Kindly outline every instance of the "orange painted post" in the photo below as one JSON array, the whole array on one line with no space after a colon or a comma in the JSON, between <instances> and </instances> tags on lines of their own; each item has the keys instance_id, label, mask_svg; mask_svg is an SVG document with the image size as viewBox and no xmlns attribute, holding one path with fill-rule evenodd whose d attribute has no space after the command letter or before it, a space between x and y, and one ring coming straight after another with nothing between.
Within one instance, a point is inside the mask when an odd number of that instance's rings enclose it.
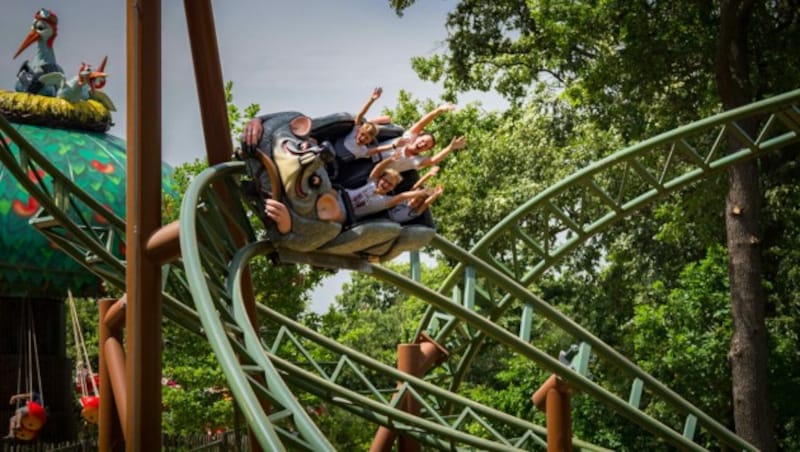
<instances>
[{"instance_id":1,"label":"orange painted post","mask_svg":"<svg viewBox=\"0 0 800 452\"><path fill-rule=\"evenodd\" d=\"M127 295L124 295L108 307L105 314L101 319L101 324L108 329L115 338L118 334L120 341L125 323L125 311L127 304Z\"/></svg>"},{"instance_id":2,"label":"orange painted post","mask_svg":"<svg viewBox=\"0 0 800 452\"><path fill-rule=\"evenodd\" d=\"M420 369L419 365L423 359L420 344L398 344L397 353L398 358L397 363L398 370L402 371L411 375L418 376ZM382 425L378 430L372 443L370 448L370 452L389 452L392 450L394 441L397 436L393 430ZM409 397L404 396L397 406L401 409L415 415L419 413L419 404L414 400ZM401 435L400 444L400 452L413 452L419 450L419 444L414 440ZM397 382L398 389L402 386L402 382Z\"/></svg>"},{"instance_id":3,"label":"orange painted post","mask_svg":"<svg viewBox=\"0 0 800 452\"><path fill-rule=\"evenodd\" d=\"M423 361L423 357L420 344L400 344L398 347L398 370L416 376L420 375L420 365ZM419 442L412 438L401 434L399 438L399 452L419 452L421 449ZM418 416L420 411L420 405L418 401L409 395L406 395L401 403L403 410L413 415Z\"/></svg>"},{"instance_id":4,"label":"orange painted post","mask_svg":"<svg viewBox=\"0 0 800 452\"><path fill-rule=\"evenodd\" d=\"M393 448L393 444L395 436L394 432L390 429L386 427L382 426L377 431L369 450L371 452L391 452Z\"/></svg>"},{"instance_id":5,"label":"orange painted post","mask_svg":"<svg viewBox=\"0 0 800 452\"><path fill-rule=\"evenodd\" d=\"M152 261L162 264L166 264L180 257L179 228L180 226L179 221L176 220L162 227L153 233L147 242L147 251L149 256Z\"/></svg>"},{"instance_id":6,"label":"orange painted post","mask_svg":"<svg viewBox=\"0 0 800 452\"><path fill-rule=\"evenodd\" d=\"M563 441L567 448L566 451L572 451L572 430L571 407L571 397L572 393L571 389L566 382L562 382L564 388L561 392L561 398L564 408L562 411L562 423L564 427L563 434Z\"/></svg>"},{"instance_id":7,"label":"orange painted post","mask_svg":"<svg viewBox=\"0 0 800 452\"><path fill-rule=\"evenodd\" d=\"M547 438L548 446L547 448L548 452L563 452L568 450L564 438L563 412L564 408L561 392L554 388L547 390L546 403L546 420L548 436Z\"/></svg>"},{"instance_id":8,"label":"orange painted post","mask_svg":"<svg viewBox=\"0 0 800 452\"><path fill-rule=\"evenodd\" d=\"M183 0L193 61L208 162L211 165L229 161L233 153L224 90L224 83L216 36L212 5L210 0ZM242 291L246 311L253 325L258 325L255 301L249 268L242 277ZM245 245L246 239L229 227L236 244L240 246ZM223 202L227 202L230 198L224 187L219 186L215 188ZM250 450L257 452L260 448L251 435ZM261 404L265 411L269 411L269 404L264 400L260 400Z\"/></svg>"},{"instance_id":9,"label":"orange painted post","mask_svg":"<svg viewBox=\"0 0 800 452\"><path fill-rule=\"evenodd\" d=\"M107 365L103 344L111 337L121 341L122 335L119 328L112 329L106 321L107 314L117 300L105 298L98 301L99 315L99 342L100 346L98 350L99 356L99 387L100 397L98 450L117 452L124 451L124 442L122 434L122 426L117 411L115 400L111 386L111 380Z\"/></svg>"},{"instance_id":10,"label":"orange painted post","mask_svg":"<svg viewBox=\"0 0 800 452\"><path fill-rule=\"evenodd\" d=\"M129 431L124 427L127 425L128 407L127 399L128 395L126 380L126 357L120 341L113 337L109 337L103 344L106 367L110 384L118 414L122 428L123 436L127 442Z\"/></svg>"},{"instance_id":11,"label":"orange painted post","mask_svg":"<svg viewBox=\"0 0 800 452\"><path fill-rule=\"evenodd\" d=\"M210 0L184 0L184 5L189 35L189 40L194 64L195 76L209 166L229 161L233 152L224 91L224 85L214 23L213 10Z\"/></svg>"},{"instance_id":12,"label":"orange painted post","mask_svg":"<svg viewBox=\"0 0 800 452\"><path fill-rule=\"evenodd\" d=\"M572 452L571 429L571 390L568 384L553 373L533 395L531 399L535 406L546 413L547 433L547 452Z\"/></svg>"},{"instance_id":13,"label":"orange painted post","mask_svg":"<svg viewBox=\"0 0 800 452\"><path fill-rule=\"evenodd\" d=\"M415 376L420 377L427 373L433 367L443 364L449 356L448 350L424 332L421 332L416 339L415 343L420 344L423 359L419 365L419 373Z\"/></svg>"},{"instance_id":14,"label":"orange painted post","mask_svg":"<svg viewBox=\"0 0 800 452\"><path fill-rule=\"evenodd\" d=\"M419 334L414 344L398 344L398 369L419 378L427 373L432 367L440 365L449 357L449 351L424 332ZM390 452L396 435L394 431L381 425L376 433L369 452ZM419 414L418 402L407 397L400 405L406 412ZM400 450L404 452L407 450L412 451L419 450L419 444L413 440L401 438ZM408 359L413 359L415 363L409 363ZM398 389L403 385L398 382ZM418 352L413 349L417 348ZM409 447L409 449L402 448Z\"/></svg>"}]
</instances>

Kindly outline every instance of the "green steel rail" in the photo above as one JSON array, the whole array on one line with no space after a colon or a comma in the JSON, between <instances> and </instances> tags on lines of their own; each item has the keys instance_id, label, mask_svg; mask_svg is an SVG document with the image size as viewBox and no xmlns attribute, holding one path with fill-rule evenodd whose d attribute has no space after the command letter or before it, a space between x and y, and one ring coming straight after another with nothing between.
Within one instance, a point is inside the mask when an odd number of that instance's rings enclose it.
<instances>
[{"instance_id":1,"label":"green steel rail","mask_svg":"<svg viewBox=\"0 0 800 452\"><path fill-rule=\"evenodd\" d=\"M257 242L241 198L224 204L211 187L224 185L229 193L238 194L238 180L243 164L231 163L211 168L195 179L181 207L181 245L185 267L169 266L165 283L165 315L191 331L208 335L241 409L262 446L272 449L328 450L332 448L294 398L287 384L296 390L311 393L375 422L405 433L434 448L527 449L543 446L543 429L454 394L483 343L488 337L568 380L573 385L673 445L689 450L703 450L693 439L697 427L726 445L742 450L755 449L526 289L559 259L621 219L660 198L744 160L798 142L800 129L799 90L685 126L617 153L577 173L531 199L496 226L468 252L437 236L432 245L459 263L437 292L386 269L343 259L338 265L368 272L430 303L419 329L435 336L460 358L458 362L446 364L450 390L401 373L316 333L261 305L258 314L279 331L268 340L255 332L243 312L239 281L242 270L254 255L274 252L270 244ZM0 130L18 146L17 155L0 139L0 161L43 207L31 223L90 271L124 290L124 262L111 251L114 241L124 241L124 222L75 186L35 150L0 115ZM569 367L530 344L532 308L581 343L581 351ZM628 400L589 380L589 353L631 377L632 387ZM686 419L682 433L638 408L644 390L650 396L664 401ZM400 397L388 400L383 394L395 391L394 382L401 382L400 395L416 398L423 407L422 417L410 416L395 407ZM519 331L502 328L503 316L517 303L523 306ZM765 119L757 136L749 137L737 123L752 117ZM734 134L745 147L730 155L720 155L728 134ZM232 225L252 243L238 250L227 230ZM259 404L257 395L274 405L269 416ZM90 226L92 214L106 219L104 227ZM309 255L304 259L337 264L328 257ZM27 178L28 170L42 170L46 177ZM358 382L358 389L342 385L345 376ZM576 440L576 445L589 451L602 449ZM311 357L320 353L332 359L319 363Z\"/></svg>"},{"instance_id":2,"label":"green steel rail","mask_svg":"<svg viewBox=\"0 0 800 452\"><path fill-rule=\"evenodd\" d=\"M0 138L5 135L10 141L0 139L0 160L5 168L40 204L41 208L30 221L32 225L72 258L94 274L120 290L125 290L125 261L112 251L125 242L125 224L123 220L84 192L22 137L4 117L0 114ZM325 437L319 432L302 407L293 399L287 401L283 391L265 390L260 395L272 404L273 411L267 416L253 393L239 394L234 390L234 394L240 397L240 407L260 443L269 450L284 450L284 443L294 450L333 450ZM181 266L171 265L165 267L164 315L198 336L204 334L202 323L191 299L190 286ZM280 386L280 377L274 369L264 366L263 379L271 381L273 386ZM225 328L233 334L240 330L232 323ZM17 153L10 147L11 142L17 145ZM105 226L97 226L98 217ZM291 429L295 426L299 427L299 434ZM258 376L252 374L248 377L258 380ZM36 178L29 178L27 174L35 174ZM223 359L230 355L218 355Z\"/></svg>"},{"instance_id":3,"label":"green steel rail","mask_svg":"<svg viewBox=\"0 0 800 452\"><path fill-rule=\"evenodd\" d=\"M474 427L456 423L449 432L443 420L453 416L460 420L476 413L457 406L440 391L423 393L425 389L419 380L399 375L390 368L376 364L362 364L367 370L353 367L359 354L342 352L334 344L318 341L313 333L263 307L262 312L281 330L267 352L272 362L287 374L287 381L378 423L406 433L433 447L444 447L437 442L444 438L459 444L489 450L497 449L464 436L460 429L474 432ZM477 280L492 282L494 291L549 311L547 316L571 334L594 346L597 351L618 368L647 384L651 391L674 406L687 420L683 433L642 411L638 406L590 380L586 375L585 365L568 366L477 312L411 280L378 266L345 262L337 264L369 273L417 297L462 323L461 333L479 332L566 379L574 386L671 444L686 450L704 450L692 439L698 424L721 442L743 450L755 449L704 413L661 384L611 348L534 295L512 278L479 258L437 236L433 244L448 256L471 270L464 297ZM225 233L225 221L244 224L248 221L241 208L231 212L232 204L219 203L212 185L221 183L232 189L235 182L226 177L241 172L242 164L233 162L209 168L195 179L186 194L182 208L181 232L183 253L194 252L197 256L190 261L188 255L183 255L190 283L200 280L211 290L192 290L197 305L216 303L216 310L203 321L207 330L212 332L219 316L232 318L243 311L239 285L240 273L254 254L275 254L271 244L261 241L237 250ZM390 375L389 381L398 381L426 407L421 420L396 410L382 396L381 385L369 378ZM527 437L533 438L534 430L521 435L500 435L499 430L511 431L508 424L502 429L496 428L500 419L478 422L500 441L499 448L506 448ZM350 372L361 385L362 398L345 386L335 390L332 386L344 371ZM305 255L307 262L330 262L335 256L310 253ZM327 349L325 364L314 359L311 350ZM189 237L182 228L194 228L203 232L203 236ZM303 356L305 373L299 366L288 364L299 356ZM251 351L255 349L259 336L249 331ZM235 335L221 332L213 334L235 341ZM189 217L193 207L203 218ZM230 371L244 374L245 370L233 366ZM300 335L314 345L301 345ZM427 416L440 427L424 423ZM235 326L244 329L251 328L240 321ZM428 432L436 432L435 440L428 436Z\"/></svg>"},{"instance_id":4,"label":"green steel rail","mask_svg":"<svg viewBox=\"0 0 800 452\"><path fill-rule=\"evenodd\" d=\"M190 291L210 344L218 359L236 400L259 443L268 450L283 450L283 444L275 442L273 422L260 404L256 388L273 403L278 403L286 408L279 417L272 415L273 419L290 418L304 442L293 446L315 451L334 450L289 389L267 355L261 352L260 343L241 305L229 307L223 279L212 277L220 275L224 278L231 255L228 251L237 249L227 225L236 225L240 231L252 240L254 235L241 203L222 203L213 189L204 190L205 199L200 201L201 188L210 188L209 181L218 173L225 174L226 170L240 165L225 164L205 171L196 177L184 197L181 207L180 245ZM231 179L222 179L220 183L233 193L240 191L229 183ZM295 440L288 429L283 429L281 438ZM229 320L234 328L227 328L221 318ZM241 362L245 356L251 361Z\"/></svg>"},{"instance_id":5,"label":"green steel rail","mask_svg":"<svg viewBox=\"0 0 800 452\"><path fill-rule=\"evenodd\" d=\"M226 186L230 194L242 193L235 189L236 180L243 172L243 163L229 162L209 168L193 179L184 197L181 209L181 249L191 291L205 330L232 388L238 392L237 399L263 393L274 382L258 382L249 375L273 366L280 372L284 380L297 391L307 392L379 425L388 426L436 449L527 450L546 447L545 429L449 392L421 379L415 378L329 339L265 306L259 305L259 325L277 332L268 338L258 333L247 318L241 292L242 273L254 256L273 255L278 251L267 241L255 241L247 213L241 207L241 199L226 203L220 202L215 187ZM305 261L331 263L370 271L370 265L358 259L310 253L299 256ZM424 408L422 417L412 416L397 407L403 396L415 398ZM235 224L251 243L238 250L226 229L226 224ZM605 450L575 438L575 445L585 450ZM395 382L402 382L396 397L387 399L386 394L396 392ZM283 398L295 398L289 389L283 387ZM241 364L234 359L234 350L245 363ZM221 319L232 320L227 326ZM313 358L322 355L324 360Z\"/></svg>"},{"instance_id":6,"label":"green steel rail","mask_svg":"<svg viewBox=\"0 0 800 452\"><path fill-rule=\"evenodd\" d=\"M524 286L529 286L561 259L593 237L606 231L612 224L693 183L720 172L739 162L797 143L800 139L800 89L716 115L676 129L617 152L577 172L533 197L502 220L475 244L469 253L479 256ZM419 331L425 330L441 339L449 338L460 323L440 315L431 306L421 321ZM476 287L474 293L489 318L497 322L515 303L511 297L491 297L489 291ZM485 335L478 334L457 346L467 349L455 375L453 385L457 387L479 350ZM465 266L457 266L438 290L442 293L452 292L469 272ZM751 137L739 124L752 119L760 120L761 128ZM526 321L520 328L520 337L530 337L530 311L517 314ZM729 154L724 151L729 135L743 143L743 148ZM462 303L477 301L461 299Z\"/></svg>"},{"instance_id":7,"label":"green steel rail","mask_svg":"<svg viewBox=\"0 0 800 452\"><path fill-rule=\"evenodd\" d=\"M620 151L577 172L533 197L501 221L475 244L468 254L476 256L524 287L530 287L545 272L565 256L618 221L693 183L721 172L735 164L800 142L800 89L784 94L719 114L663 134ZM553 322L576 339L587 344L603 358L626 370L632 368L608 347L543 301L526 302L476 277L475 268L468 265L458 265L439 288L439 293L453 293L454 302L476 310L495 323L502 323L504 318L520 318L518 336L526 342L531 339L531 323L534 310ZM460 352L460 361L454 364L450 389L455 390L469 370L487 336L483 330L469 331L460 320L434 306L429 306L417 331L425 331L449 347ZM663 398L672 405L689 411L684 431L691 434L696 426L697 413L665 391L653 378L630 371L632 380L630 401L638 405L644 390ZM761 126L752 137L740 124L755 118ZM725 152L729 136L737 139L743 146L734 152ZM705 425L700 415L700 423L718 437L728 437L725 432L713 425ZM433 246L451 248L450 244L437 236Z\"/></svg>"},{"instance_id":8,"label":"green steel rail","mask_svg":"<svg viewBox=\"0 0 800 452\"><path fill-rule=\"evenodd\" d=\"M226 233L226 223L246 224L248 220L243 210L219 202L213 185L224 184L232 193L236 183L230 177L240 173L244 164L231 162L210 168L194 179L184 198L181 213L182 250L190 285L203 286L202 290L191 290L196 304L215 307L204 314L204 308L198 308L212 344L219 344L214 337L241 344L219 353L231 353L234 348L247 348L251 362L263 353L281 371L289 384L318 396L375 422L405 433L434 448L444 448L443 438L453 444L485 450L502 450L511 447L531 448L542 444L540 427L519 432L518 421L512 423L504 416L489 416L493 410L485 407L486 417L476 418L478 411L451 391L434 390L421 379L410 377L328 340L265 307L260 308L259 326L268 319L268 326L277 331L271 343L251 329L245 318L240 285L241 273L254 255L273 255L276 251L269 242L254 242L239 250ZM644 412L636 405L592 381L586 375L585 366L568 366L480 314L410 279L377 266L366 265L360 269L415 296L464 324L460 331L481 332L504 346L568 380L574 387L591 396L671 444L686 450L705 450L692 439L698 423L721 442L745 451L755 449L710 417L665 387L614 350L548 305L503 272L438 236L434 245L449 257L471 269L472 287L479 280L493 282L493 291L552 312L548 314L574 336L590 343L617 367L653 387L660 397L676 406L688 420L683 433ZM425 408L423 416L416 418L396 409L397 398L387 401L382 394L393 390L385 387L387 382L402 381L401 392L415 397ZM218 319L238 317L236 327L244 331L244 342L232 333L227 334ZM241 374L237 377L244 381L248 372L261 369L253 366L237 367L234 362L226 372ZM477 427L494 444L484 438L465 436L466 432L475 432ZM309 261L329 259L333 256L309 253ZM347 387L339 382L344 374L351 375ZM184 227L201 231L197 236L185 231ZM325 362L314 360L321 350ZM242 226L241 231L252 235L252 230ZM447 419L455 419L457 423L448 425ZM355 380L358 391L352 390Z\"/></svg>"}]
</instances>

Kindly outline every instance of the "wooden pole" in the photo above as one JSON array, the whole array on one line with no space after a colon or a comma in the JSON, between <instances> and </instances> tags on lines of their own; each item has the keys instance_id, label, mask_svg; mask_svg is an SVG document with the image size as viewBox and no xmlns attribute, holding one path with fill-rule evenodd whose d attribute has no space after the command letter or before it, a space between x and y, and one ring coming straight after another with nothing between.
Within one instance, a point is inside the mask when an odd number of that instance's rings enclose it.
<instances>
[{"instance_id":1,"label":"wooden pole","mask_svg":"<svg viewBox=\"0 0 800 452\"><path fill-rule=\"evenodd\" d=\"M98 350L99 356L99 381L100 403L98 424L99 428L98 450L116 452L124 452L124 438L122 432L122 428L113 391L111 387L111 380L104 348L105 342L112 338L118 341L122 341L122 331L118 328L113 328L106 319L107 314L117 300L107 298L99 300L98 304L99 312L99 336L98 341L100 345Z\"/></svg>"},{"instance_id":2,"label":"wooden pole","mask_svg":"<svg viewBox=\"0 0 800 452\"><path fill-rule=\"evenodd\" d=\"M224 84L217 42L212 5L210 0L184 0L184 4L193 62L207 155L209 166L231 160L233 152L224 91ZM258 325L255 300L249 268L244 274L242 280L242 291L245 309L252 324ZM247 240L232 228L228 228L236 244L242 247ZM222 202L229 202L230 197L223 186L214 186ZM255 435L250 434L250 450L256 452L260 450L260 446L255 440ZM269 413L270 407L266 400L260 400L261 404L265 411Z\"/></svg>"},{"instance_id":3,"label":"wooden pole","mask_svg":"<svg viewBox=\"0 0 800 452\"><path fill-rule=\"evenodd\" d=\"M161 267L147 255L147 240L161 225L161 0L128 0L126 8L127 34L127 135L126 258L127 262L126 281L127 304L126 323L126 403L125 430L126 450L136 452L161 450L161 364L162 332Z\"/></svg>"},{"instance_id":4,"label":"wooden pole","mask_svg":"<svg viewBox=\"0 0 800 452\"><path fill-rule=\"evenodd\" d=\"M571 390L567 382L559 378L556 374L552 374L533 395L531 399L535 406L546 413L547 447L547 452L572 452L571 413Z\"/></svg>"},{"instance_id":5,"label":"wooden pole","mask_svg":"<svg viewBox=\"0 0 800 452\"><path fill-rule=\"evenodd\" d=\"M416 377L420 377L427 373L431 368L444 362L449 355L448 351L427 334L421 333L417 338L414 344L398 344L398 369ZM389 428L381 426L376 433L370 448L370 452L390 452L397 434ZM400 452L411 452L419 450L419 443L412 439L400 437ZM400 405L406 411L418 415L419 411L418 403L410 398L406 398ZM397 383L399 388L402 383Z\"/></svg>"}]
</instances>

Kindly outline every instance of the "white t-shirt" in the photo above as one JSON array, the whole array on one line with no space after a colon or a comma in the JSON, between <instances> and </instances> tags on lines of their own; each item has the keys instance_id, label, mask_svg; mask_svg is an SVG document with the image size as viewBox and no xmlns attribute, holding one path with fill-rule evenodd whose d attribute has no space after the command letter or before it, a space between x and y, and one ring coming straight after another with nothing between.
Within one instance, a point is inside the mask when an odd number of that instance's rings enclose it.
<instances>
[{"instance_id":1,"label":"white t-shirt","mask_svg":"<svg viewBox=\"0 0 800 452\"><path fill-rule=\"evenodd\" d=\"M344 189L350 198L356 220L387 209L391 197L386 195L376 194L377 184L373 180L363 186L355 189Z\"/></svg>"},{"instance_id":2,"label":"white t-shirt","mask_svg":"<svg viewBox=\"0 0 800 452\"><path fill-rule=\"evenodd\" d=\"M403 172L414 169L419 169L420 165L426 160L426 157L421 155L407 156L403 150L400 158L388 165L388 167L402 173ZM388 151L381 152L381 158L384 159L390 158L395 152L389 149Z\"/></svg>"},{"instance_id":3,"label":"white t-shirt","mask_svg":"<svg viewBox=\"0 0 800 452\"><path fill-rule=\"evenodd\" d=\"M356 143L356 139L358 128L358 126L354 126L352 130L344 138L343 143L346 149L350 152L357 158L366 158L369 149L363 145L359 145Z\"/></svg>"},{"instance_id":4,"label":"white t-shirt","mask_svg":"<svg viewBox=\"0 0 800 452\"><path fill-rule=\"evenodd\" d=\"M414 142L418 135L407 130L403 133L402 137L406 139L406 145L399 147L395 150L392 149L381 152L381 160L389 158L396 153L400 154L401 158L390 164L388 168L401 172L407 171L413 169L419 169L419 165L427 158L420 155L406 155L406 147L414 144Z\"/></svg>"}]
</instances>

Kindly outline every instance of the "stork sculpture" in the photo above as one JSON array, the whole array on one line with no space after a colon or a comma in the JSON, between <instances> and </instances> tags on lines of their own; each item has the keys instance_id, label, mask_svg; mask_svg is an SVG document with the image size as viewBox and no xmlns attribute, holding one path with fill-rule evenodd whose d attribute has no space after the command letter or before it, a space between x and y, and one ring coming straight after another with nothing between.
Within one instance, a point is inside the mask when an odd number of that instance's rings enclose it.
<instances>
[{"instance_id":1,"label":"stork sculpture","mask_svg":"<svg viewBox=\"0 0 800 452\"><path fill-rule=\"evenodd\" d=\"M110 111L116 111L113 103L107 95L99 90L105 86L107 74L104 72L107 61L107 57L105 57L96 71L88 64L82 63L78 71L78 75L68 80L63 74L55 72L41 75L40 82L47 88L55 88L55 96L73 103L89 99L93 99L101 103Z\"/></svg>"},{"instance_id":2,"label":"stork sculpture","mask_svg":"<svg viewBox=\"0 0 800 452\"><path fill-rule=\"evenodd\" d=\"M33 58L24 62L18 71L15 91L54 96L57 90L55 86L46 86L39 80L42 75L50 73L64 73L63 69L57 64L53 48L53 44L57 34L58 17L51 11L43 8L35 13L33 22L29 33L23 41L13 58L18 56L33 43L37 42L37 49Z\"/></svg>"}]
</instances>

